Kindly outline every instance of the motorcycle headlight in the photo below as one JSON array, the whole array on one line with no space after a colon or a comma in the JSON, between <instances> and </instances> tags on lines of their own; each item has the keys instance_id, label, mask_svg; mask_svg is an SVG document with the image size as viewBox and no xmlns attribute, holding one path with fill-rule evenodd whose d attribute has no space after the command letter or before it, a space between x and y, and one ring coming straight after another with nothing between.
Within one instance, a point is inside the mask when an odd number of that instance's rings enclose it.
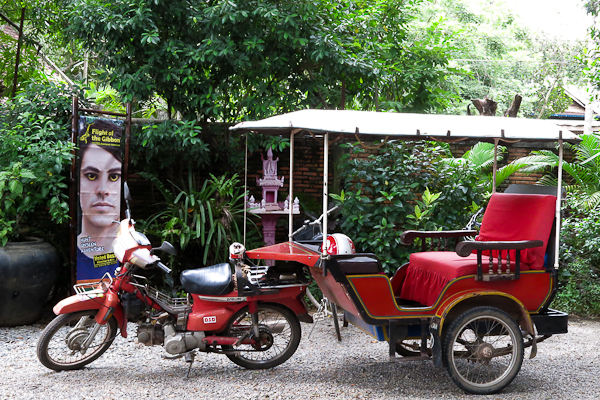
<instances>
[{"instance_id":1,"label":"motorcycle headlight","mask_svg":"<svg viewBox=\"0 0 600 400\"><path fill-rule=\"evenodd\" d=\"M119 262L123 263L124 258L126 250L126 248L122 241L118 236L117 238L115 238L112 245L114 254L119 261Z\"/></svg>"},{"instance_id":2,"label":"motorcycle headlight","mask_svg":"<svg viewBox=\"0 0 600 400\"><path fill-rule=\"evenodd\" d=\"M143 246L150 246L151 244L149 240L143 233L135 231L132 231L131 234L134 239L137 243L138 245Z\"/></svg>"}]
</instances>

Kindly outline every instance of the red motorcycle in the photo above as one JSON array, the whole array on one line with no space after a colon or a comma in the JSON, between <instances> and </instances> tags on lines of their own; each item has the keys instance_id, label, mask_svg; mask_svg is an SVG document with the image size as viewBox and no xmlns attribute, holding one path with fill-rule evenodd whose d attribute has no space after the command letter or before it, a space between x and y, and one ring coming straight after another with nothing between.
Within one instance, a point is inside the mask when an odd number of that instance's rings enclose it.
<instances>
[{"instance_id":1,"label":"red motorcycle","mask_svg":"<svg viewBox=\"0 0 600 400\"><path fill-rule=\"evenodd\" d=\"M146 277L134 274L141 269L158 268L169 274L171 270L153 253L158 250L175 255L175 249L167 241L154 250L145 235L135 230L129 209L130 190L124 188L127 205L126 217L121 223L113 246L114 252L121 264L113 278L107 274L99 282L74 285L76 294L61 301L53 309L58 316L47 326L40 337L37 349L38 358L44 366L54 370L68 370L79 369L100 357L110 346L117 335L128 337L127 322L137 322L137 340L145 345L162 345L172 358L183 358L192 365L196 351L225 354L232 362L249 369L262 369L275 367L290 358L298 347L301 337L300 321L312 322L303 298L310 280L302 265L295 263L280 263L272 267L256 265L246 258L244 245L235 242L230 248L230 262L207 267L183 271L180 276L181 283L189 295L183 298L172 298L150 286ZM233 275L230 264L236 269Z\"/></svg>"}]
</instances>

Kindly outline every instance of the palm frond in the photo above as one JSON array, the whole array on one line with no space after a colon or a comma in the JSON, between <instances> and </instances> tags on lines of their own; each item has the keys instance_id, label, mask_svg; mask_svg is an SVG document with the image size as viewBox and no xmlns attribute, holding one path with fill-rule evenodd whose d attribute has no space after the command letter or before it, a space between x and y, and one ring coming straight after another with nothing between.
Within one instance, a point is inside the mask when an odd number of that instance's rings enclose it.
<instances>
[{"instance_id":1,"label":"palm frond","mask_svg":"<svg viewBox=\"0 0 600 400\"><path fill-rule=\"evenodd\" d=\"M589 210L596 208L600 202L600 191L597 191L593 193L589 195L588 195L584 202L585 207Z\"/></svg>"},{"instance_id":2,"label":"palm frond","mask_svg":"<svg viewBox=\"0 0 600 400\"><path fill-rule=\"evenodd\" d=\"M552 175L549 174L544 176L536 183L538 184L546 186L558 186L558 181L556 177Z\"/></svg>"}]
</instances>

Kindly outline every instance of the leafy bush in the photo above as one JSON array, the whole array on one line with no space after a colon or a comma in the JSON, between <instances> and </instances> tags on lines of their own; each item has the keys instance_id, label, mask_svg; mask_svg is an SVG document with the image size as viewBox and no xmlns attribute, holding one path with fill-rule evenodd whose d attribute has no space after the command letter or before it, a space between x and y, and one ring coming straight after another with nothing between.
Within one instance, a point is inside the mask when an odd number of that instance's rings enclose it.
<instances>
[{"instance_id":1,"label":"leafy bush","mask_svg":"<svg viewBox=\"0 0 600 400\"><path fill-rule=\"evenodd\" d=\"M13 89L15 65L17 51L17 41L11 36L0 29L0 71L4 71L0 79L0 97L11 95ZM28 46L26 42L21 49L20 62L18 74L17 87L22 89L23 82L39 77L43 75L43 70L41 67L39 57L34 46Z\"/></svg>"},{"instance_id":2,"label":"leafy bush","mask_svg":"<svg viewBox=\"0 0 600 400\"><path fill-rule=\"evenodd\" d=\"M146 171L152 173L156 173L161 170L174 165L181 172L190 167L198 167L207 166L209 162L209 147L198 137L202 131L201 127L194 121L186 121L168 120L158 124L145 126L132 135L131 150L131 162L135 165L143 164Z\"/></svg>"},{"instance_id":3,"label":"leafy bush","mask_svg":"<svg viewBox=\"0 0 600 400\"><path fill-rule=\"evenodd\" d=\"M2 143L0 150L0 245L4 245L9 241L18 240L23 236L29 234L42 224L44 218L38 214L45 209L51 220L59 224L67 221L69 212L66 179L71 162L72 145L69 140L70 124L69 117L73 92L65 86L51 83L31 83L12 100L0 108L0 115L3 115L0 125L0 136Z\"/></svg>"},{"instance_id":4,"label":"leafy bush","mask_svg":"<svg viewBox=\"0 0 600 400\"><path fill-rule=\"evenodd\" d=\"M344 156L339 168L346 189L340 195L332 197L343 204L341 230L353 240L358 251L373 252L381 258L385 271L391 273L408 260L409 254L415 250L401 244L400 235L406 229L434 230L439 229L460 229L466 224L470 213L469 207L480 202L480 191L477 172L461 165L456 166L440 162L441 158L447 155L444 147L432 142L390 142L374 154L364 157L364 151L360 146L350 145L350 153Z\"/></svg>"},{"instance_id":5,"label":"leafy bush","mask_svg":"<svg viewBox=\"0 0 600 400\"><path fill-rule=\"evenodd\" d=\"M582 215L573 215L563 221L561 232L562 242L560 248L561 263L559 273L559 290L553 304L556 308L581 315L600 315L600 210L594 209Z\"/></svg>"}]
</instances>

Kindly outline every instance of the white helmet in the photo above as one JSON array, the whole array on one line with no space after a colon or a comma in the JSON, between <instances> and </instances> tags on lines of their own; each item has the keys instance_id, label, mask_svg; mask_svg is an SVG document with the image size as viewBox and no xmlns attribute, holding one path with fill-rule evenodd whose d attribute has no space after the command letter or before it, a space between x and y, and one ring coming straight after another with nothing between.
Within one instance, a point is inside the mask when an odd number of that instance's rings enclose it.
<instances>
[{"instance_id":1,"label":"white helmet","mask_svg":"<svg viewBox=\"0 0 600 400\"><path fill-rule=\"evenodd\" d=\"M326 244L327 248L327 253L331 255L346 254L352 254L356 253L355 247L351 239L346 235L340 233L336 233L331 235L328 235ZM322 245L321 250L322 252Z\"/></svg>"}]
</instances>

